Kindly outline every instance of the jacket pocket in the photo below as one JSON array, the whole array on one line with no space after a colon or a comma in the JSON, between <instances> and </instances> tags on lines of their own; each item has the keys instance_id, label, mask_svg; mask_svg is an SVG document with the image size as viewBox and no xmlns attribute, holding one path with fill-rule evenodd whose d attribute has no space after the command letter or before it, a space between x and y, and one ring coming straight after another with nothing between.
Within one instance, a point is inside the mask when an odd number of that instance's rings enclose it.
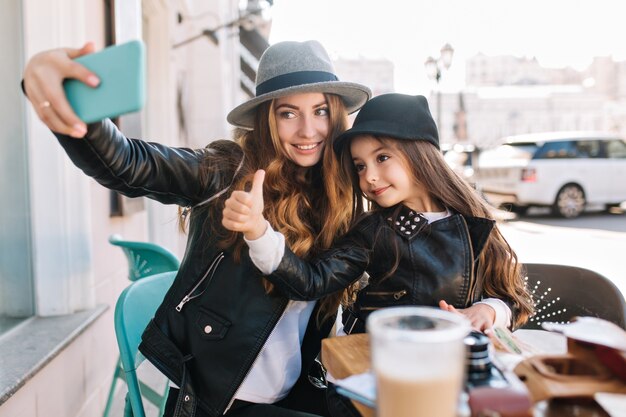
<instances>
[{"instance_id":1,"label":"jacket pocket","mask_svg":"<svg viewBox=\"0 0 626 417\"><path fill-rule=\"evenodd\" d=\"M231 322L218 315L217 313L203 307L199 307L196 322L196 326L201 338L208 340L220 340L224 338L227 333L230 326Z\"/></svg>"},{"instance_id":2,"label":"jacket pocket","mask_svg":"<svg viewBox=\"0 0 626 417\"><path fill-rule=\"evenodd\" d=\"M402 300L408 293L408 290L400 289L402 290L390 291L364 291L358 295L356 304L358 304L360 310L366 311L371 310L371 311L386 307L405 304Z\"/></svg>"}]
</instances>

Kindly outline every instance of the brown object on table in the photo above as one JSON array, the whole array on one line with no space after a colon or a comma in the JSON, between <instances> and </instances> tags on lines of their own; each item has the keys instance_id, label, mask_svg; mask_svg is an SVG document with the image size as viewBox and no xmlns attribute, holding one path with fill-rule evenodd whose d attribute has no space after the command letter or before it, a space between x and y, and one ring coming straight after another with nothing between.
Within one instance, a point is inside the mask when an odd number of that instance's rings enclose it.
<instances>
[{"instance_id":1,"label":"brown object on table","mask_svg":"<svg viewBox=\"0 0 626 417\"><path fill-rule=\"evenodd\" d=\"M354 335L334 337L322 340L322 361L326 369L332 370L331 375L337 379L342 379L352 375L367 372L370 368L370 354L369 339L367 334L354 334Z\"/></svg>"},{"instance_id":2,"label":"brown object on table","mask_svg":"<svg viewBox=\"0 0 626 417\"><path fill-rule=\"evenodd\" d=\"M579 341L575 339L568 339L568 352L586 361L594 362L598 361L606 367L610 372L624 383L626 383L626 353L617 349L593 343L588 343L583 341Z\"/></svg>"},{"instance_id":3,"label":"brown object on table","mask_svg":"<svg viewBox=\"0 0 626 417\"><path fill-rule=\"evenodd\" d=\"M583 397L592 398L596 392L626 393L626 384L612 374L606 367L601 364L595 356L578 356L574 353L566 355L539 355L526 359L516 366L515 373L526 383L534 402L556 398L579 398Z\"/></svg>"},{"instance_id":4,"label":"brown object on table","mask_svg":"<svg viewBox=\"0 0 626 417\"><path fill-rule=\"evenodd\" d=\"M478 387L470 390L468 403L470 408L472 417L492 416L509 417L532 417L533 413L532 409L533 405L526 391L521 391L513 387L501 388L486 387Z\"/></svg>"},{"instance_id":5,"label":"brown object on table","mask_svg":"<svg viewBox=\"0 0 626 417\"><path fill-rule=\"evenodd\" d=\"M370 353L369 338L367 334L353 334L355 335L342 336L329 338L322 340L322 348L321 352L323 365L331 374L335 379L342 379L352 375L363 373L370 369ZM358 402L353 400L352 403L359 413L364 417L375 417L375 410Z\"/></svg>"},{"instance_id":6,"label":"brown object on table","mask_svg":"<svg viewBox=\"0 0 626 417\"><path fill-rule=\"evenodd\" d=\"M567 324L547 323L551 330L562 332L567 338L567 355L541 355L533 356L519 363L513 371L526 383L534 400L538 401L556 398L583 398L592 399L596 392L619 393L626 393L626 383L622 378L626 378L626 361L624 354L626 332L614 324L594 317L581 317Z\"/></svg>"}]
</instances>

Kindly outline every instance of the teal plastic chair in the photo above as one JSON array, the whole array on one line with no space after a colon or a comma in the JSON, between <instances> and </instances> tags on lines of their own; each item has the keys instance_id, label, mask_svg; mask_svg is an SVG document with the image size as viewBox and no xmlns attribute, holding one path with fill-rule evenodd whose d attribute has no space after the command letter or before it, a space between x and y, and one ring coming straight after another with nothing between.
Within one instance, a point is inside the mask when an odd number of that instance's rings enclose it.
<instances>
[{"instance_id":1,"label":"teal plastic chair","mask_svg":"<svg viewBox=\"0 0 626 417\"><path fill-rule=\"evenodd\" d=\"M136 281L145 277L160 273L179 270L180 262L174 254L166 249L156 244L145 242L123 240L119 235L112 235L108 238L110 243L121 248L126 256L128 265L128 276L129 280ZM111 384L104 412L102 417L109 417L115 394L115 389L119 378L125 381L125 373L120 359L118 359Z\"/></svg>"},{"instance_id":2,"label":"teal plastic chair","mask_svg":"<svg viewBox=\"0 0 626 417\"><path fill-rule=\"evenodd\" d=\"M145 417L145 413L142 398L146 399L159 408L159 415L162 416L165 407L167 387L165 393L160 394L138 379L136 371L139 366L145 359L138 349L141 339L141 335L163 299L165 294L170 287L176 275L177 271L171 271L150 276L134 282L123 291L117 301L115 311L115 330L120 353L121 362L128 388L124 412L124 416Z\"/></svg>"},{"instance_id":3,"label":"teal plastic chair","mask_svg":"<svg viewBox=\"0 0 626 417\"><path fill-rule=\"evenodd\" d=\"M179 270L180 262L176 255L164 248L154 243L123 240L119 235L110 235L109 242L113 245L120 247L124 252L127 258L129 272L128 277L132 282L144 277L163 272Z\"/></svg>"}]
</instances>

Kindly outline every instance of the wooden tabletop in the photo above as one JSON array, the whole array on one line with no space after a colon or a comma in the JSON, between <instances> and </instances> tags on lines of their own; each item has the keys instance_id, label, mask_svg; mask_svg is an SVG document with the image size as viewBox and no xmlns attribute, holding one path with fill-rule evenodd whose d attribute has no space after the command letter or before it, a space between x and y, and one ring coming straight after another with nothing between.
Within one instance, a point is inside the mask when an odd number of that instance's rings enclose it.
<instances>
[{"instance_id":1,"label":"wooden tabletop","mask_svg":"<svg viewBox=\"0 0 626 417\"><path fill-rule=\"evenodd\" d=\"M334 379L342 379L352 375L363 373L370 369L370 354L369 339L367 334L355 334L355 335L327 338L322 341L322 362ZM543 401L535 404L535 417L563 417L567 416L594 417L610 417L594 402L579 403L552 401ZM524 342L536 348L539 353L559 354L566 352L567 346L565 337L559 334L538 330L518 330L514 335ZM352 402L363 417L375 417L375 411L356 401Z\"/></svg>"}]
</instances>

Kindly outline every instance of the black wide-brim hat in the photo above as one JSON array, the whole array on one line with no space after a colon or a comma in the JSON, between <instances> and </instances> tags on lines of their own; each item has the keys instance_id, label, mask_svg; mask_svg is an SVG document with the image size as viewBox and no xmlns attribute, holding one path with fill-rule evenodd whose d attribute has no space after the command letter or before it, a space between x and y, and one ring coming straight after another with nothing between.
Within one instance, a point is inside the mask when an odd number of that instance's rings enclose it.
<instances>
[{"instance_id":1,"label":"black wide-brim hat","mask_svg":"<svg viewBox=\"0 0 626 417\"><path fill-rule=\"evenodd\" d=\"M420 95L415 96L395 93L390 93L374 97L363 106L356 117L352 127L336 138L333 144L335 152L339 154L350 139L358 135L386 136L398 139L411 140L423 140L431 143L439 149L439 137L436 124L430 112L427 99Z\"/></svg>"},{"instance_id":2,"label":"black wide-brim hat","mask_svg":"<svg viewBox=\"0 0 626 417\"><path fill-rule=\"evenodd\" d=\"M234 108L227 116L227 121L234 126L252 130L257 107L262 103L274 99L300 93L328 93L337 95L342 99L349 114L354 112L361 108L371 95L371 90L366 86L356 83L339 81L331 61L324 47L317 41L296 42L290 41L285 41L270 46L261 57L256 75L256 97Z\"/></svg>"}]
</instances>

